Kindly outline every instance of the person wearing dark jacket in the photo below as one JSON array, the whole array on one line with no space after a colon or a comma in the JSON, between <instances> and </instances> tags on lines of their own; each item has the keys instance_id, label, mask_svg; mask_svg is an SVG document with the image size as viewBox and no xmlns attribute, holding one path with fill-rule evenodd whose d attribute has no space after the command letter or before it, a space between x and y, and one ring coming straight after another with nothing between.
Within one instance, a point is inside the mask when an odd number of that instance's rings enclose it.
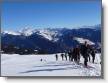
<instances>
[{"instance_id":1,"label":"person wearing dark jacket","mask_svg":"<svg viewBox=\"0 0 108 83\"><path fill-rule=\"evenodd\" d=\"M68 58L67 59L68 55L66 54L68 54L66 50L65 51L64 55L65 57L66 62Z\"/></svg>"},{"instance_id":2,"label":"person wearing dark jacket","mask_svg":"<svg viewBox=\"0 0 108 83\"><path fill-rule=\"evenodd\" d=\"M76 61L77 59L75 58L77 58L75 53L76 51L75 47L74 49L73 47L72 55L73 53L72 60Z\"/></svg>"},{"instance_id":3,"label":"person wearing dark jacket","mask_svg":"<svg viewBox=\"0 0 108 83\"><path fill-rule=\"evenodd\" d=\"M89 56L88 51L87 42L85 41L84 45L81 45L81 53L84 59L84 64L87 68L88 56Z\"/></svg>"},{"instance_id":4,"label":"person wearing dark jacket","mask_svg":"<svg viewBox=\"0 0 108 83\"><path fill-rule=\"evenodd\" d=\"M67 62L67 53L64 54L66 60Z\"/></svg>"},{"instance_id":5,"label":"person wearing dark jacket","mask_svg":"<svg viewBox=\"0 0 108 83\"><path fill-rule=\"evenodd\" d=\"M73 61L72 49L68 52L69 60L69 61Z\"/></svg>"},{"instance_id":6,"label":"person wearing dark jacket","mask_svg":"<svg viewBox=\"0 0 108 83\"><path fill-rule=\"evenodd\" d=\"M58 55L56 53L55 58L56 56L56 62L58 59Z\"/></svg>"},{"instance_id":7,"label":"person wearing dark jacket","mask_svg":"<svg viewBox=\"0 0 108 83\"><path fill-rule=\"evenodd\" d=\"M77 61L78 65L80 61L80 49L78 45L76 48L76 49Z\"/></svg>"},{"instance_id":8,"label":"person wearing dark jacket","mask_svg":"<svg viewBox=\"0 0 108 83\"><path fill-rule=\"evenodd\" d=\"M79 65L80 57L80 50L78 46L77 47L73 49L73 55L74 61L78 63Z\"/></svg>"},{"instance_id":9,"label":"person wearing dark jacket","mask_svg":"<svg viewBox=\"0 0 108 83\"><path fill-rule=\"evenodd\" d=\"M62 58L62 62L64 59L64 54L62 52L61 56Z\"/></svg>"},{"instance_id":10,"label":"person wearing dark jacket","mask_svg":"<svg viewBox=\"0 0 108 83\"><path fill-rule=\"evenodd\" d=\"M91 58L90 57L91 51L91 47L88 43L87 46L88 49L87 52L89 61L90 63Z\"/></svg>"},{"instance_id":11,"label":"person wearing dark jacket","mask_svg":"<svg viewBox=\"0 0 108 83\"><path fill-rule=\"evenodd\" d=\"M95 51L92 47L91 53L92 59L93 64L94 63L95 57Z\"/></svg>"}]
</instances>

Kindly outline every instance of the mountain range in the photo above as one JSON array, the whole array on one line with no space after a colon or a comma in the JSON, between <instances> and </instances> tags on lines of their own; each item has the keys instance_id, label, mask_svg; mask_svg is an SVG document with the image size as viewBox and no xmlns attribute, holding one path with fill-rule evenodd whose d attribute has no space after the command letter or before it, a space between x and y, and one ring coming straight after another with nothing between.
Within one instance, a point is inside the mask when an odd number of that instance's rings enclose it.
<instances>
[{"instance_id":1,"label":"mountain range","mask_svg":"<svg viewBox=\"0 0 108 83\"><path fill-rule=\"evenodd\" d=\"M94 46L99 47L101 43L101 25L99 24L100 25L90 26L86 26L80 27L76 29L64 28L49 28L39 29L35 29L25 28L19 31L5 31L1 32L1 40L2 50L5 50L6 47L10 46L10 45L15 47L18 48L23 48L25 50L29 49L34 50L38 50L36 51L42 50L47 51L45 52L50 53L65 52L63 51L68 50L75 46L85 42L86 40L87 42L87 43Z\"/></svg>"}]
</instances>

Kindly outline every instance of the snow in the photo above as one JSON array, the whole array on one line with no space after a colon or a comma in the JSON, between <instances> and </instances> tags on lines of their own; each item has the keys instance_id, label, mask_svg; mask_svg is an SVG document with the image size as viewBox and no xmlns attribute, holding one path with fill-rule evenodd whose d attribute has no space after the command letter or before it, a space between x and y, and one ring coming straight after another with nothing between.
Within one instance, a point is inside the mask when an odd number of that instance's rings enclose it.
<instances>
[{"instance_id":1,"label":"snow","mask_svg":"<svg viewBox=\"0 0 108 83\"><path fill-rule=\"evenodd\" d=\"M87 44L91 45L95 45L95 43L87 39L76 37L74 37L74 40L76 40L80 43L84 43L86 40Z\"/></svg>"},{"instance_id":2,"label":"snow","mask_svg":"<svg viewBox=\"0 0 108 83\"><path fill-rule=\"evenodd\" d=\"M89 63L88 61L89 68L85 68L83 64L83 60L84 61L82 57L81 57L80 61L81 60L79 65L74 62L66 61L67 60L62 61L60 55L61 54L58 54L59 58L58 56L58 61L56 61L55 56L55 54L41 55L27 55L11 54L1 54L1 75L4 76L101 76L101 66L100 62L101 60L100 58L101 54L96 54L96 57L94 65L91 61Z\"/></svg>"},{"instance_id":3,"label":"snow","mask_svg":"<svg viewBox=\"0 0 108 83\"><path fill-rule=\"evenodd\" d=\"M12 31L3 31L3 34L7 34L16 35L22 35L18 32Z\"/></svg>"},{"instance_id":4,"label":"snow","mask_svg":"<svg viewBox=\"0 0 108 83\"><path fill-rule=\"evenodd\" d=\"M33 34L33 29L27 27L19 31L20 33L26 36L31 36L29 35Z\"/></svg>"},{"instance_id":5,"label":"snow","mask_svg":"<svg viewBox=\"0 0 108 83\"><path fill-rule=\"evenodd\" d=\"M42 36L47 39L51 41L57 41L59 39L55 37L59 34L58 33L57 31L53 31L49 29L50 30L46 29L41 29L36 32L37 34Z\"/></svg>"},{"instance_id":6,"label":"snow","mask_svg":"<svg viewBox=\"0 0 108 83\"><path fill-rule=\"evenodd\" d=\"M44 28L46 29L32 29L27 27L25 28L24 28L18 31L4 31L1 33L5 34L18 35L30 36L31 35L34 33L35 33L42 36L43 37L51 41L54 41L55 42L59 40L59 37L58 39L57 35L61 35L60 32L59 34L57 30L48 29Z\"/></svg>"},{"instance_id":7,"label":"snow","mask_svg":"<svg viewBox=\"0 0 108 83\"><path fill-rule=\"evenodd\" d=\"M47 39L52 40L53 39L52 36L53 33L51 33L47 30L40 30L39 34Z\"/></svg>"},{"instance_id":8,"label":"snow","mask_svg":"<svg viewBox=\"0 0 108 83\"><path fill-rule=\"evenodd\" d=\"M24 28L24 29L17 31L5 31L1 32L4 34L17 35L21 35L30 36L33 32L32 33L33 30L29 28Z\"/></svg>"}]
</instances>

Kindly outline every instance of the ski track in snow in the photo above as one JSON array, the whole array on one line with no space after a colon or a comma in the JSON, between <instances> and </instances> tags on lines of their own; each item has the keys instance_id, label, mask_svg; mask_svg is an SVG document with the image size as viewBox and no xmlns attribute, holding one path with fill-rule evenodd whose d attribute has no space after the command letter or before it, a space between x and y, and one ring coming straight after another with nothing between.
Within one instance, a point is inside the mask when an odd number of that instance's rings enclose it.
<instances>
[{"instance_id":1,"label":"ski track in snow","mask_svg":"<svg viewBox=\"0 0 108 83\"><path fill-rule=\"evenodd\" d=\"M101 67L100 60L101 60L100 58L101 54L96 54L96 57L94 65L91 61L87 63L89 64L88 68L85 68L83 64L83 59L81 56L80 63L79 65L74 62L66 61L67 60L62 61L60 56L58 57L58 61L55 60L55 54L43 55L25 55L11 54L13 55L7 54L2 54L1 57L1 75L4 76L101 76ZM42 62L41 60L42 58Z\"/></svg>"}]
</instances>

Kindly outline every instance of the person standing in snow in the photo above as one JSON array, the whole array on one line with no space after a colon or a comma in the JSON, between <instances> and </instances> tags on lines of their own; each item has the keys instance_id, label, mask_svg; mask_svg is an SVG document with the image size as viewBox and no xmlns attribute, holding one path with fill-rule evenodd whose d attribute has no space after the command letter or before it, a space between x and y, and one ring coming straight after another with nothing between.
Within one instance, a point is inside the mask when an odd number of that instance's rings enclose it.
<instances>
[{"instance_id":1,"label":"person standing in snow","mask_svg":"<svg viewBox=\"0 0 108 83\"><path fill-rule=\"evenodd\" d=\"M93 64L94 63L95 57L95 50L96 49L92 48L91 52L92 60Z\"/></svg>"},{"instance_id":2,"label":"person standing in snow","mask_svg":"<svg viewBox=\"0 0 108 83\"><path fill-rule=\"evenodd\" d=\"M73 48L73 53L72 51L73 56L72 57L72 61L75 60L73 61L77 61L76 52L76 48Z\"/></svg>"},{"instance_id":3,"label":"person standing in snow","mask_svg":"<svg viewBox=\"0 0 108 83\"><path fill-rule=\"evenodd\" d=\"M88 49L87 52L89 61L89 63L91 59L90 58L91 51L91 47L88 43L87 45Z\"/></svg>"},{"instance_id":4,"label":"person standing in snow","mask_svg":"<svg viewBox=\"0 0 108 83\"><path fill-rule=\"evenodd\" d=\"M64 54L66 60L67 62L67 53Z\"/></svg>"},{"instance_id":5,"label":"person standing in snow","mask_svg":"<svg viewBox=\"0 0 108 83\"><path fill-rule=\"evenodd\" d=\"M84 45L81 45L81 53L84 59L84 65L87 67L88 58L89 54L88 56L88 51L87 42L85 41Z\"/></svg>"},{"instance_id":6,"label":"person standing in snow","mask_svg":"<svg viewBox=\"0 0 108 83\"><path fill-rule=\"evenodd\" d=\"M67 51L65 49L64 57L65 55L65 59L67 62Z\"/></svg>"},{"instance_id":7,"label":"person standing in snow","mask_svg":"<svg viewBox=\"0 0 108 83\"><path fill-rule=\"evenodd\" d=\"M61 56L62 58L62 62L64 59L64 54L62 52Z\"/></svg>"},{"instance_id":8,"label":"person standing in snow","mask_svg":"<svg viewBox=\"0 0 108 83\"><path fill-rule=\"evenodd\" d=\"M78 45L77 44L76 51L77 61L78 65L80 61L80 49Z\"/></svg>"},{"instance_id":9,"label":"person standing in snow","mask_svg":"<svg viewBox=\"0 0 108 83\"><path fill-rule=\"evenodd\" d=\"M71 49L71 51L70 49L68 53L69 59L69 61L73 61L73 54L72 56L73 49Z\"/></svg>"},{"instance_id":10,"label":"person standing in snow","mask_svg":"<svg viewBox=\"0 0 108 83\"><path fill-rule=\"evenodd\" d=\"M74 61L78 63L79 65L80 57L80 50L78 44L73 50L73 55Z\"/></svg>"},{"instance_id":11,"label":"person standing in snow","mask_svg":"<svg viewBox=\"0 0 108 83\"><path fill-rule=\"evenodd\" d=\"M58 59L58 55L56 53L55 58L56 56L56 62Z\"/></svg>"}]
</instances>

